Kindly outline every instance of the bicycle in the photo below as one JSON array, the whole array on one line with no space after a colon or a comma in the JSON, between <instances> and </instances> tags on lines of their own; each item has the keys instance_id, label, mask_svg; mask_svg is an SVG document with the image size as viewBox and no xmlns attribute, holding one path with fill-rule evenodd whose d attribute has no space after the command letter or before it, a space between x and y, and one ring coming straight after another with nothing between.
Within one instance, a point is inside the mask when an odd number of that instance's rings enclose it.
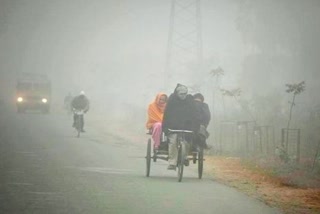
<instances>
[{"instance_id":1,"label":"bicycle","mask_svg":"<svg viewBox=\"0 0 320 214\"><path fill-rule=\"evenodd\" d=\"M193 131L185 130L175 130L169 129L169 134L177 134L177 147L178 151L177 164L178 172L177 170L178 180L180 182L182 181L183 173L185 163L186 159L188 161L187 145L186 144L188 143L187 139L186 139L188 135L193 134Z\"/></svg>"},{"instance_id":2,"label":"bicycle","mask_svg":"<svg viewBox=\"0 0 320 214\"><path fill-rule=\"evenodd\" d=\"M191 142L193 138L193 132L188 130L175 130L169 129L170 134L174 133L177 134L177 144L178 154L177 163L176 167L178 168L177 173L178 181L180 182L182 181L184 166L186 160L192 160L194 164L198 162L198 178L201 179L203 171L203 163L204 159L203 152L203 148L197 144ZM152 142L149 137L147 144L146 165L146 176L149 177L150 175L151 162L152 158L155 163L157 159L168 160L168 141L162 140L159 149L154 150L152 156L152 145L151 147ZM188 154L186 150L187 145L186 144L192 148ZM151 133L146 133L149 134Z\"/></svg>"},{"instance_id":3,"label":"bicycle","mask_svg":"<svg viewBox=\"0 0 320 214\"><path fill-rule=\"evenodd\" d=\"M74 124L75 122L74 126L77 131L77 135L78 139L80 137L80 133L82 130L83 122L83 118L84 112L83 110L73 109L73 111L75 115L75 119Z\"/></svg>"}]
</instances>

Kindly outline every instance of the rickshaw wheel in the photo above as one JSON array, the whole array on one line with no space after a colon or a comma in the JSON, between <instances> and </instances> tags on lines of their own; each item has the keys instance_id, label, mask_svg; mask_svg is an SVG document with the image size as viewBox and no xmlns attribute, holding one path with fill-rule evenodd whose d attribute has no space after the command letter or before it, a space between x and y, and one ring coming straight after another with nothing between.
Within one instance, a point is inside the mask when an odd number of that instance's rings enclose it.
<instances>
[{"instance_id":1,"label":"rickshaw wheel","mask_svg":"<svg viewBox=\"0 0 320 214\"><path fill-rule=\"evenodd\" d=\"M198 157L198 178L200 179L202 178L203 170L203 160L204 162L203 155L203 148L201 147L199 148Z\"/></svg>"},{"instance_id":2,"label":"rickshaw wheel","mask_svg":"<svg viewBox=\"0 0 320 214\"><path fill-rule=\"evenodd\" d=\"M151 139L148 139L147 147L146 162L146 175L148 178L150 174L151 158Z\"/></svg>"},{"instance_id":3,"label":"rickshaw wheel","mask_svg":"<svg viewBox=\"0 0 320 214\"><path fill-rule=\"evenodd\" d=\"M180 182L182 181L184 165L184 162L186 154L186 148L184 143L182 141L178 152L178 163L177 161L178 167L178 181Z\"/></svg>"}]
</instances>

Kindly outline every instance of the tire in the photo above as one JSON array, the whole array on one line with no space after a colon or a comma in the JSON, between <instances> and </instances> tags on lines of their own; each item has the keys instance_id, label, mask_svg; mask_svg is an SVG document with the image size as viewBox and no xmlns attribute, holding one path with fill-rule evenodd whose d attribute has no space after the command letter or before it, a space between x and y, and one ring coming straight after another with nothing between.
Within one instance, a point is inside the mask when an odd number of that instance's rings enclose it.
<instances>
[{"instance_id":1,"label":"tire","mask_svg":"<svg viewBox=\"0 0 320 214\"><path fill-rule=\"evenodd\" d=\"M177 162L178 168L178 181L180 182L182 181L184 165L184 162L186 154L186 146L182 141L179 149L178 152L178 158Z\"/></svg>"},{"instance_id":2,"label":"tire","mask_svg":"<svg viewBox=\"0 0 320 214\"><path fill-rule=\"evenodd\" d=\"M81 123L79 115L77 118L76 116L75 127L77 131L77 137L79 138L80 137L81 127L80 121Z\"/></svg>"},{"instance_id":3,"label":"tire","mask_svg":"<svg viewBox=\"0 0 320 214\"><path fill-rule=\"evenodd\" d=\"M147 147L146 162L146 177L149 177L150 175L151 159L151 139L148 139Z\"/></svg>"},{"instance_id":4,"label":"tire","mask_svg":"<svg viewBox=\"0 0 320 214\"><path fill-rule=\"evenodd\" d=\"M199 148L198 157L198 178L200 179L202 178L203 170L203 160L204 162L203 153L203 148L201 147Z\"/></svg>"}]
</instances>

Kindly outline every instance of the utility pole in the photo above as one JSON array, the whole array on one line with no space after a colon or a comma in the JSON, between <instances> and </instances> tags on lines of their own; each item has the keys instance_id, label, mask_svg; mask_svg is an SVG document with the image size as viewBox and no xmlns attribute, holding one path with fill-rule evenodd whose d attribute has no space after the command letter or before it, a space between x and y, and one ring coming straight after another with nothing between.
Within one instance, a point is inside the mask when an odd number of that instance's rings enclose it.
<instances>
[{"instance_id":1,"label":"utility pole","mask_svg":"<svg viewBox=\"0 0 320 214\"><path fill-rule=\"evenodd\" d=\"M194 79L195 74L198 73L202 66L202 50L201 27L201 21L200 0L171 0L171 6L170 23L167 47L166 66L164 78L166 84L181 82Z\"/></svg>"}]
</instances>

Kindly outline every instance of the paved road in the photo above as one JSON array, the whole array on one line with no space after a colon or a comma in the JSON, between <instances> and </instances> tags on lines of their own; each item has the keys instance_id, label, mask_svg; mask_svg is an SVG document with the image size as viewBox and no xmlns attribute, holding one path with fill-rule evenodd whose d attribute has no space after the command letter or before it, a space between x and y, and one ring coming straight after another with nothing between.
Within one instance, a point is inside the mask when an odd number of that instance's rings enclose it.
<instances>
[{"instance_id":1,"label":"paved road","mask_svg":"<svg viewBox=\"0 0 320 214\"><path fill-rule=\"evenodd\" d=\"M36 113L18 114L12 111L1 110L0 115L0 174L0 213L82 213L141 214L150 213L189 214L272 214L280 212L242 194L233 189L214 182L205 176L202 180L198 180L195 166L186 167L183 183L177 183L176 172L166 170L167 164L163 161L152 162L150 179L145 177L145 157L146 145L130 142L96 127L88 121L86 125L87 131L80 139L76 138L74 130L70 126L71 118L65 115L54 114L44 115Z\"/></svg>"}]
</instances>

